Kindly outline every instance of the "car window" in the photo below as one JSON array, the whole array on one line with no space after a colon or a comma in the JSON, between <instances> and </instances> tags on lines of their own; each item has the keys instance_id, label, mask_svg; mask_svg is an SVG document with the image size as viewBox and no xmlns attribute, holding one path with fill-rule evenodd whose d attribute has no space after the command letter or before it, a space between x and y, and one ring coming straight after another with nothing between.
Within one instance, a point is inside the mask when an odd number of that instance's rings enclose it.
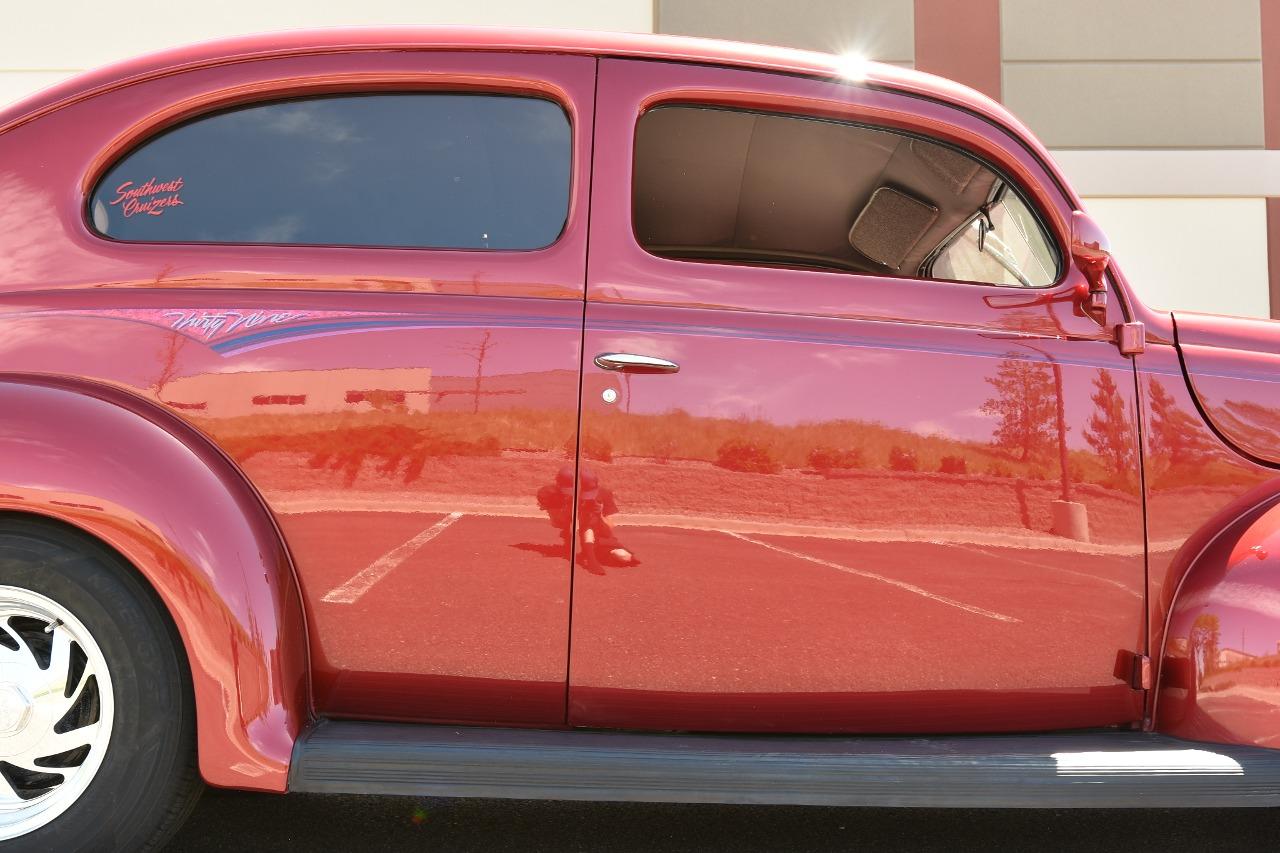
<instances>
[{"instance_id":1,"label":"car window","mask_svg":"<svg viewBox=\"0 0 1280 853\"><path fill-rule=\"evenodd\" d=\"M553 101L530 97L444 93L327 96L257 104L205 116L163 132L123 157L99 182L90 200L90 217L97 232L116 240L150 242L253 243L517 250L541 249L555 241L565 225L570 191L571 128L564 110Z\"/></svg>"},{"instance_id":2,"label":"car window","mask_svg":"<svg viewBox=\"0 0 1280 853\"><path fill-rule=\"evenodd\" d=\"M1056 267L1043 234L1030 210L1018 195L1003 189L1000 196L983 209L950 243L942 248L930 268L933 277L948 279L1033 287L1050 284L1056 279Z\"/></svg>"},{"instance_id":3,"label":"car window","mask_svg":"<svg viewBox=\"0 0 1280 853\"><path fill-rule=\"evenodd\" d=\"M673 105L657 107L642 116L637 127L633 184L633 221L637 240L651 253L672 258L742 264L760 264L1036 287L1054 284L1059 272L1058 253L1040 223L1013 186L980 161L949 146L887 130L822 119L701 106ZM983 240L969 236L980 226Z\"/></svg>"}]
</instances>

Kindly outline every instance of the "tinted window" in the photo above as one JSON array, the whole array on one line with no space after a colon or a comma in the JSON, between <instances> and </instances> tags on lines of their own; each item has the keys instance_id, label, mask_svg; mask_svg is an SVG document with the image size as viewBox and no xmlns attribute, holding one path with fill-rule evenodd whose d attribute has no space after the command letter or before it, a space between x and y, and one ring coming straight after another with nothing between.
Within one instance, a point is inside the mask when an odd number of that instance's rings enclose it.
<instances>
[{"instance_id":1,"label":"tinted window","mask_svg":"<svg viewBox=\"0 0 1280 853\"><path fill-rule=\"evenodd\" d=\"M570 181L571 129L563 108L547 100L517 96L407 93L380 95L331 96L261 104L205 116L160 134L121 159L101 180L91 199L91 217L98 232L119 240L151 242L268 243L523 250L545 247L556 240L566 221Z\"/></svg>"},{"instance_id":2,"label":"tinted window","mask_svg":"<svg viewBox=\"0 0 1280 853\"><path fill-rule=\"evenodd\" d=\"M651 252L668 257L733 263L777 265L1030 286L1051 285L1058 275L1057 253L1033 213L999 175L978 160L947 146L889 131L827 120L704 107L673 106L656 108L641 118L636 135L633 216L637 239ZM966 259L945 249L963 242ZM969 239L981 226L983 241Z\"/></svg>"}]
</instances>

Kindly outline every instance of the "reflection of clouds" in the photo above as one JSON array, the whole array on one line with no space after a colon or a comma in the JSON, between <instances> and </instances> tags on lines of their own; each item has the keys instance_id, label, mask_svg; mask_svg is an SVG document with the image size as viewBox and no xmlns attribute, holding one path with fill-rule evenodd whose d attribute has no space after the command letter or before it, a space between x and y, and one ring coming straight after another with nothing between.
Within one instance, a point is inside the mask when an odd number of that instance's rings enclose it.
<instances>
[{"instance_id":1,"label":"reflection of clouds","mask_svg":"<svg viewBox=\"0 0 1280 853\"><path fill-rule=\"evenodd\" d=\"M202 368L201 372L208 373L249 373L272 372L294 369L298 366L296 359L284 358L242 358L229 363L220 364L216 363ZM315 371L323 371L327 368L316 367Z\"/></svg>"},{"instance_id":2,"label":"reflection of clouds","mask_svg":"<svg viewBox=\"0 0 1280 853\"><path fill-rule=\"evenodd\" d=\"M856 347L821 348L813 352L814 358L836 368L843 368L851 366L861 366L889 364L897 360L897 354L889 350Z\"/></svg>"},{"instance_id":3,"label":"reflection of clouds","mask_svg":"<svg viewBox=\"0 0 1280 853\"><path fill-rule=\"evenodd\" d=\"M631 336L610 337L608 343L611 351L659 357L678 362L683 351L682 340L672 336L654 336L635 335ZM589 353L590 358L599 353Z\"/></svg>"},{"instance_id":4,"label":"reflection of clouds","mask_svg":"<svg viewBox=\"0 0 1280 853\"><path fill-rule=\"evenodd\" d=\"M278 217L252 229L250 239L255 242L279 243L292 241L301 231L303 227L302 217L295 214L289 214Z\"/></svg>"},{"instance_id":5,"label":"reflection of clouds","mask_svg":"<svg viewBox=\"0 0 1280 853\"><path fill-rule=\"evenodd\" d=\"M343 143L361 140L352 124L337 117L337 111L330 107L334 104L321 101L300 101L293 103L280 103L249 108L234 114L233 118L264 132L287 136L304 136L310 141L320 141L330 143Z\"/></svg>"},{"instance_id":6,"label":"reflection of clouds","mask_svg":"<svg viewBox=\"0 0 1280 853\"><path fill-rule=\"evenodd\" d=\"M332 182L349 171L349 163L334 157L327 157L313 161L310 165L308 176L311 180L320 183Z\"/></svg>"},{"instance_id":7,"label":"reflection of clouds","mask_svg":"<svg viewBox=\"0 0 1280 853\"><path fill-rule=\"evenodd\" d=\"M562 144L568 135L569 129L568 119L561 107L549 101L536 99L530 99L523 105L525 114L521 116L521 132L524 137L544 142ZM502 106L509 112L513 107L507 103Z\"/></svg>"},{"instance_id":8,"label":"reflection of clouds","mask_svg":"<svg viewBox=\"0 0 1280 853\"><path fill-rule=\"evenodd\" d=\"M54 237L63 230L57 219L53 198L49 192L30 183L12 172L0 172L0 233L6 234L6 249L0 255L0 281L29 281L41 278L50 271L51 246L58 244Z\"/></svg>"},{"instance_id":9,"label":"reflection of clouds","mask_svg":"<svg viewBox=\"0 0 1280 853\"><path fill-rule=\"evenodd\" d=\"M44 320L27 317L7 324L3 335L0 335L0 353L7 351L22 353L45 346L54 340L58 349L64 354L74 351L86 354L100 353L102 348L101 340L89 335L68 335L63 332L58 319Z\"/></svg>"},{"instance_id":10,"label":"reflection of clouds","mask_svg":"<svg viewBox=\"0 0 1280 853\"><path fill-rule=\"evenodd\" d=\"M1207 592L1197 592L1185 597L1179 608L1185 611L1192 611L1208 606L1227 606L1252 612L1275 619L1280 619L1280 590L1256 584L1228 582Z\"/></svg>"},{"instance_id":11,"label":"reflection of clouds","mask_svg":"<svg viewBox=\"0 0 1280 853\"><path fill-rule=\"evenodd\" d=\"M721 417L732 418L744 415L763 414L759 395L753 395L730 392L726 392L708 399L708 414L713 417Z\"/></svg>"},{"instance_id":12,"label":"reflection of clouds","mask_svg":"<svg viewBox=\"0 0 1280 853\"><path fill-rule=\"evenodd\" d=\"M911 425L911 431L924 436L935 436L954 439L958 438L957 434L950 428L931 420L922 420Z\"/></svg>"}]
</instances>

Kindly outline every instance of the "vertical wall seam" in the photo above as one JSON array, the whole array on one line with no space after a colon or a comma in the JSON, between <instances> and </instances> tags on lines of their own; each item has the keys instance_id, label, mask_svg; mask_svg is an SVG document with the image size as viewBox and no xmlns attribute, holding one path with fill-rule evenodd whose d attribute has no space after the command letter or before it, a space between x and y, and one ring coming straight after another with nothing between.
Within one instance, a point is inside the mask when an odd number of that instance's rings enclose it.
<instances>
[{"instance_id":1,"label":"vertical wall seam","mask_svg":"<svg viewBox=\"0 0 1280 853\"><path fill-rule=\"evenodd\" d=\"M950 78L1000 100L1002 88L1000 13L1000 0L970 0L960 3L949 0L914 0L914 40L916 69Z\"/></svg>"},{"instance_id":2,"label":"vertical wall seam","mask_svg":"<svg viewBox=\"0 0 1280 853\"><path fill-rule=\"evenodd\" d=\"M1264 144L1267 149L1280 149L1280 0L1259 0L1261 49ZM1280 198L1268 197L1266 201L1266 249L1267 253L1270 317L1280 320Z\"/></svg>"}]
</instances>

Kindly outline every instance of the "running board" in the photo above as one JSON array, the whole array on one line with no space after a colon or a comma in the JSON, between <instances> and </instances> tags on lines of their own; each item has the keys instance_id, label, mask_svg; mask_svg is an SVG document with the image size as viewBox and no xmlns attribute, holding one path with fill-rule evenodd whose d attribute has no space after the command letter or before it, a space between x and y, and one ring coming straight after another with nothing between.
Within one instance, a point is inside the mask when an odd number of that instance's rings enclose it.
<instances>
[{"instance_id":1,"label":"running board","mask_svg":"<svg viewBox=\"0 0 1280 853\"><path fill-rule=\"evenodd\" d=\"M289 790L304 792L495 798L896 807L1227 807L1280 805L1280 750L1185 742L1167 736L1115 731L1052 734L910 738L882 737L740 736L525 730L325 721L305 733L294 749Z\"/></svg>"}]
</instances>

